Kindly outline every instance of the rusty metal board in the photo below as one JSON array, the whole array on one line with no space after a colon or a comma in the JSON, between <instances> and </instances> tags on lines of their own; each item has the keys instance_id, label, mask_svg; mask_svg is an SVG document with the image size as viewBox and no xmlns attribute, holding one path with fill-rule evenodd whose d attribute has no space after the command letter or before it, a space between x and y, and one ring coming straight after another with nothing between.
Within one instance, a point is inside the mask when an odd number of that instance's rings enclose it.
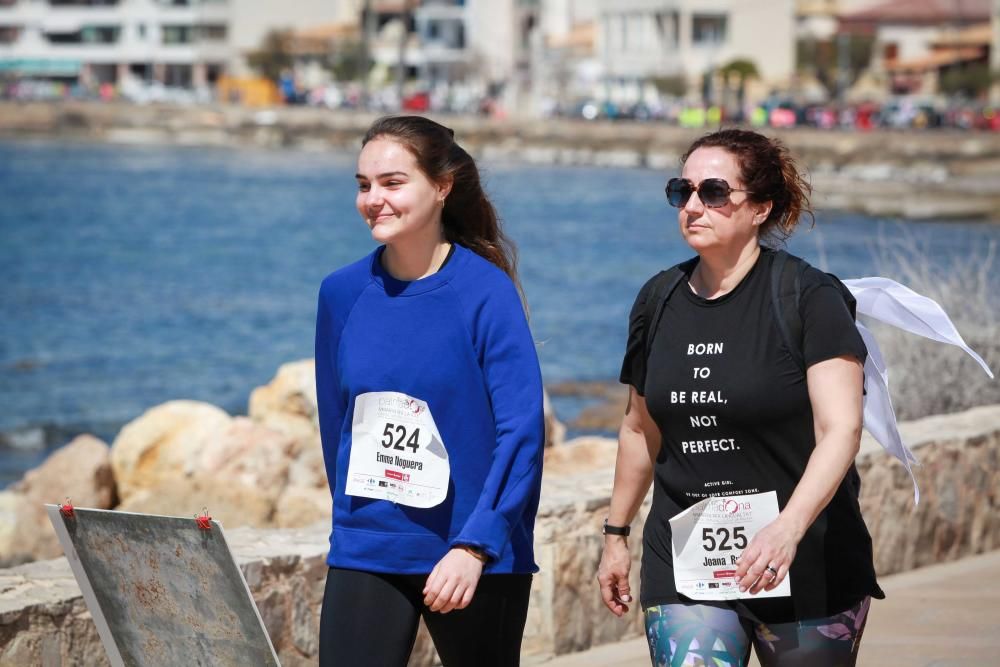
<instances>
[{"instance_id":1,"label":"rusty metal board","mask_svg":"<svg viewBox=\"0 0 1000 667\"><path fill-rule=\"evenodd\" d=\"M208 521L202 529L194 519L76 508L70 516L63 516L58 505L45 505L57 533L112 665L133 667L220 666L244 667L280 665L241 571L235 563L219 522Z\"/></svg>"}]
</instances>

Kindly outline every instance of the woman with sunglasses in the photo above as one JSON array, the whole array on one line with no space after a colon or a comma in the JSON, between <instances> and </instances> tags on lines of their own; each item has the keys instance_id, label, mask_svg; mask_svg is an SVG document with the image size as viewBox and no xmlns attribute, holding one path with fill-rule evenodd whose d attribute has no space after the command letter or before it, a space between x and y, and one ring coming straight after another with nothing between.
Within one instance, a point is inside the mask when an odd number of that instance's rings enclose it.
<instances>
[{"instance_id":1,"label":"woman with sunglasses","mask_svg":"<svg viewBox=\"0 0 1000 667\"><path fill-rule=\"evenodd\" d=\"M316 328L316 384L323 452L334 503L328 574L321 615L320 665L404 667L412 649L420 618L424 620L444 665L518 665L534 565L533 528L539 500L544 433L540 369L517 285L514 251L482 186L476 164L446 127L420 116L379 118L366 132L357 166L357 209L379 247L366 257L329 275L321 285Z\"/></svg>"},{"instance_id":2,"label":"woman with sunglasses","mask_svg":"<svg viewBox=\"0 0 1000 667\"><path fill-rule=\"evenodd\" d=\"M854 458L861 442L864 346L844 298L831 277L806 265L797 285L802 326L802 365L797 364L783 340L772 306L772 266L778 254L770 248L788 237L804 217L810 217L809 185L781 142L747 130L726 129L698 138L682 158L682 177L670 180L665 191L670 205L677 207L680 233L698 256L678 266L676 288L663 294L663 273L643 286L632 309L621 381L629 386L629 399L620 432L613 494L605 527L605 547L598 575L603 600L612 613L622 616L632 603L628 530L652 482L652 505L644 527L640 597L653 664L745 666L753 646L762 665L853 666L871 598L884 597L875 580L871 540L860 514Z\"/></svg>"}]
</instances>

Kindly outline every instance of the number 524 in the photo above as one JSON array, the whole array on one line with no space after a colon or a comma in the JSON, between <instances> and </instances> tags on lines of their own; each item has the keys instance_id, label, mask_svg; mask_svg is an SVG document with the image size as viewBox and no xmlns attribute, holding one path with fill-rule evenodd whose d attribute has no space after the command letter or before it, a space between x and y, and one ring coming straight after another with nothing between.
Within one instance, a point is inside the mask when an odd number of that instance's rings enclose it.
<instances>
[{"instance_id":1,"label":"number 524","mask_svg":"<svg viewBox=\"0 0 1000 667\"><path fill-rule=\"evenodd\" d=\"M392 447L393 449L403 451L405 446L411 448L415 455L419 447L419 437L420 431L419 427L414 429L407 439L407 428L403 424L398 425L391 423L386 423L384 429L381 444L384 448L388 448Z\"/></svg>"}]
</instances>

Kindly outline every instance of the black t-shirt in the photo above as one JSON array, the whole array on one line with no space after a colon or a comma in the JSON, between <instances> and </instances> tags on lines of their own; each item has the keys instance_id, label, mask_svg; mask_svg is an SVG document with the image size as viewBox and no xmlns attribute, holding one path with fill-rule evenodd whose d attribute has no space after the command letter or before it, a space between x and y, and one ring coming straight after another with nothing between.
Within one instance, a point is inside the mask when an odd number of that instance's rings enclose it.
<instances>
[{"instance_id":1,"label":"black t-shirt","mask_svg":"<svg viewBox=\"0 0 1000 667\"><path fill-rule=\"evenodd\" d=\"M652 279L640 291L631 313L627 348L620 379L645 397L648 411L660 430L663 442L655 465L652 509L645 525L640 597L644 607L688 600L674 590L669 518L706 497L776 491L780 509L785 507L815 446L814 424L805 375L785 347L772 308L770 293L772 251L764 249L754 267L733 291L711 301L695 295L683 280L666 304L646 360L644 337L647 298L651 298ZM825 617L847 609L867 595L884 596L875 581L871 539L859 511L857 470L852 466L832 500L803 537L790 571L791 597L708 604L729 607L764 622L783 622ZM800 305L805 366L847 354L864 361L867 351L840 292L828 275L811 268L802 278Z\"/></svg>"}]
</instances>

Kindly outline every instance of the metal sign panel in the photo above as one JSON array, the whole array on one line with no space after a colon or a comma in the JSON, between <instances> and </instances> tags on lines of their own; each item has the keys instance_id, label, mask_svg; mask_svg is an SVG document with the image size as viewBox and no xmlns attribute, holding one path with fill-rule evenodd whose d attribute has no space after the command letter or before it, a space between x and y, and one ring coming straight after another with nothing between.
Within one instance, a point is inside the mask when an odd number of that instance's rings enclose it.
<instances>
[{"instance_id":1,"label":"metal sign panel","mask_svg":"<svg viewBox=\"0 0 1000 667\"><path fill-rule=\"evenodd\" d=\"M232 556L219 523L207 520L203 529L194 519L74 508L71 516L64 516L57 505L45 505L112 664L143 667L210 666L280 666L246 582Z\"/></svg>"}]
</instances>

